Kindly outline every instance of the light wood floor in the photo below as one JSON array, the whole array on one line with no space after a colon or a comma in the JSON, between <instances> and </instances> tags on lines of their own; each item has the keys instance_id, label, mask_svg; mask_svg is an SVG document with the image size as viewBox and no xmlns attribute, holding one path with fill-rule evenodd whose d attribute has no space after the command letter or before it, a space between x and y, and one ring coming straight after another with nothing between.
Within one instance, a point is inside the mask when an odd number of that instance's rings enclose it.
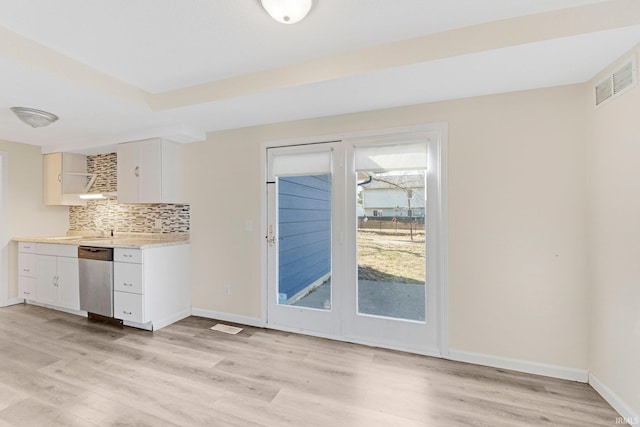
<instances>
[{"instance_id":1,"label":"light wood floor","mask_svg":"<svg viewBox=\"0 0 640 427\"><path fill-rule=\"evenodd\" d=\"M614 426L617 413L587 385L304 336L249 327L235 336L209 330L217 321L191 317L154 333L99 324L80 317L29 305L18 305L0 309L0 426L322 426Z\"/></svg>"}]
</instances>

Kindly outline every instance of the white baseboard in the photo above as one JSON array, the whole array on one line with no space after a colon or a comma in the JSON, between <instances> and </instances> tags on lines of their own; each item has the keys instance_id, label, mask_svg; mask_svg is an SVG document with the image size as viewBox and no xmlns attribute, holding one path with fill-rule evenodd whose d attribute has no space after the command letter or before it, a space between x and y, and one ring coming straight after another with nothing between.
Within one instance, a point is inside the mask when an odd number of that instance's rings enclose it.
<instances>
[{"instance_id":1,"label":"white baseboard","mask_svg":"<svg viewBox=\"0 0 640 427\"><path fill-rule=\"evenodd\" d=\"M461 351L450 349L448 359L463 362L528 373L556 378L586 383L589 381L589 371L578 369L523 360L507 358L477 353Z\"/></svg>"},{"instance_id":2,"label":"white baseboard","mask_svg":"<svg viewBox=\"0 0 640 427\"><path fill-rule=\"evenodd\" d=\"M190 308L173 314L163 319L153 322L153 330L156 331L178 321L190 316L192 314L192 310Z\"/></svg>"},{"instance_id":3,"label":"white baseboard","mask_svg":"<svg viewBox=\"0 0 640 427\"><path fill-rule=\"evenodd\" d=\"M624 420L624 422L630 425L640 425L640 415L637 413L607 386L591 373L589 375L589 383L593 389L605 399L621 416Z\"/></svg>"},{"instance_id":4,"label":"white baseboard","mask_svg":"<svg viewBox=\"0 0 640 427\"><path fill-rule=\"evenodd\" d=\"M197 308L192 307L191 312L192 315L224 321L241 324L249 326L260 327L266 327L262 319L258 318L251 317L215 311Z\"/></svg>"},{"instance_id":5,"label":"white baseboard","mask_svg":"<svg viewBox=\"0 0 640 427\"><path fill-rule=\"evenodd\" d=\"M87 317L87 312L82 310L77 310L45 304L38 302L30 300L27 301L28 304L42 307L70 314L77 315L83 317Z\"/></svg>"},{"instance_id":6,"label":"white baseboard","mask_svg":"<svg viewBox=\"0 0 640 427\"><path fill-rule=\"evenodd\" d=\"M8 299L3 306L5 307L8 306L20 304L24 303L25 300L21 298L10 298L12 299Z\"/></svg>"}]
</instances>

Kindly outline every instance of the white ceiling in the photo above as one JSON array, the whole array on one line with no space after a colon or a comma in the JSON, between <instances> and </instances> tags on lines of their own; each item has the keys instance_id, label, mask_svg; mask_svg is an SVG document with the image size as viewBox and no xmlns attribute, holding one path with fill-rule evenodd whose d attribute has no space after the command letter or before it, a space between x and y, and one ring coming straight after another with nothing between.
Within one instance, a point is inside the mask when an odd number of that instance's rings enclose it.
<instances>
[{"instance_id":1,"label":"white ceiling","mask_svg":"<svg viewBox=\"0 0 640 427\"><path fill-rule=\"evenodd\" d=\"M632 16L620 24L559 34L541 24L535 37L507 43L469 40L470 51L464 51L465 44L438 44L440 33L449 32L463 41L467 30L500 33L500 21L547 12L545 22L553 22L563 9L576 7L576 14L591 7L623 8L629 0L598 1L591 0L317 0L308 18L295 25L276 24L261 7L259 0L0 0L0 25L5 41L0 40L0 139L42 145L44 151L84 149L159 135L187 142L205 139L203 132L464 97L585 82L640 41L640 16ZM12 105L48 110L60 116L59 123L33 130L17 120L9 110ZM637 7L628 10L631 15L639 15Z\"/></svg>"}]
</instances>

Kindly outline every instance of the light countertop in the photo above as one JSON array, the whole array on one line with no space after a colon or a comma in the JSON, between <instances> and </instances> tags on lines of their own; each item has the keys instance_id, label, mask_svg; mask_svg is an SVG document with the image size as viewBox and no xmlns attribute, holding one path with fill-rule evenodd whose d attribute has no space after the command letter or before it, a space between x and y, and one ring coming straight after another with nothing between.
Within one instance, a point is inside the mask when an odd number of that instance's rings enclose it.
<instances>
[{"instance_id":1,"label":"light countertop","mask_svg":"<svg viewBox=\"0 0 640 427\"><path fill-rule=\"evenodd\" d=\"M112 237L103 237L92 235L76 235L33 237L14 237L12 240L22 242L62 244L101 247L126 248L142 249L151 247L168 246L190 243L189 234L174 234L142 233L140 234L117 234Z\"/></svg>"}]
</instances>

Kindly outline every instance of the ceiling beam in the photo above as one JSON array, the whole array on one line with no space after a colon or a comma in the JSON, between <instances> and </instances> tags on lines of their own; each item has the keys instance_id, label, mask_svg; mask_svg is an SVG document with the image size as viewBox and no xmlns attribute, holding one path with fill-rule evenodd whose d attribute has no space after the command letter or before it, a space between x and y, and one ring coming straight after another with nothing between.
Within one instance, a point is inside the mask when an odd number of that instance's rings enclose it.
<instances>
[{"instance_id":1,"label":"ceiling beam","mask_svg":"<svg viewBox=\"0 0 640 427\"><path fill-rule=\"evenodd\" d=\"M147 96L148 101L154 111L159 111L283 89L353 76L390 68L399 67L542 41L640 25L640 2L635 0L615 0L486 23L339 54L254 73Z\"/></svg>"}]
</instances>

